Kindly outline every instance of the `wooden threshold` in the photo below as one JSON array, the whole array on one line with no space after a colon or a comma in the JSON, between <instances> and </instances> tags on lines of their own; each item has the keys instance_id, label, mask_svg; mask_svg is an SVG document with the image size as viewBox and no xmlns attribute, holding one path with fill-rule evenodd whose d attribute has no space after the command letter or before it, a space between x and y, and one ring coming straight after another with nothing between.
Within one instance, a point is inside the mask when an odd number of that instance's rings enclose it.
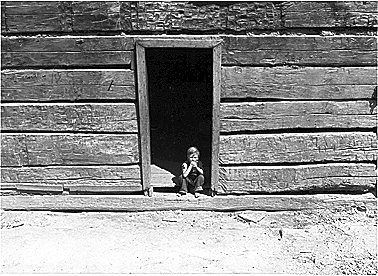
<instances>
[{"instance_id":1,"label":"wooden threshold","mask_svg":"<svg viewBox=\"0 0 378 276\"><path fill-rule=\"evenodd\" d=\"M14 196L1 196L1 209L6 210L33 211L117 211L128 212L151 211L174 210L197 211L239 211L248 210L271 211L290 211L310 209L338 208L343 207L364 206L368 209L377 209L377 201L373 194L369 193L356 195L330 194L306 195L272 195L220 196L212 197L203 195L199 198L195 198L191 195L187 195L183 197L177 197L174 193L164 194L155 193L153 197L145 197L142 195L113 195L115 196L84 195Z\"/></svg>"}]
</instances>

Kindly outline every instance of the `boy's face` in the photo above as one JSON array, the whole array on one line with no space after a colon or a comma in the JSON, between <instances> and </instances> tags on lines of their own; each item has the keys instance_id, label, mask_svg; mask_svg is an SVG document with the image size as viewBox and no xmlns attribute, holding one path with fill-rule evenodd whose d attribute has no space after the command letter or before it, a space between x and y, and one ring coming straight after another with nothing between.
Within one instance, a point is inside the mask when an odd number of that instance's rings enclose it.
<instances>
[{"instance_id":1,"label":"boy's face","mask_svg":"<svg viewBox=\"0 0 378 276\"><path fill-rule=\"evenodd\" d=\"M194 153L189 156L189 161L192 162L197 162L199 158L198 154L196 153Z\"/></svg>"}]
</instances>

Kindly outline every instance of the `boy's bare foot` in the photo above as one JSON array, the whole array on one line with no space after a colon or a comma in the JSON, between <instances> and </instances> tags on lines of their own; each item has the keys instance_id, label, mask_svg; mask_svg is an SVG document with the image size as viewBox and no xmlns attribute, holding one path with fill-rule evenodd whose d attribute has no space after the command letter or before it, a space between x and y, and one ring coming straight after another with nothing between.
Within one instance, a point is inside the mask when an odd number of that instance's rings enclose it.
<instances>
[{"instance_id":1,"label":"boy's bare foot","mask_svg":"<svg viewBox=\"0 0 378 276\"><path fill-rule=\"evenodd\" d=\"M186 194L186 192L184 191L178 191L180 192L176 195L180 197L181 196L187 195Z\"/></svg>"},{"instance_id":2,"label":"boy's bare foot","mask_svg":"<svg viewBox=\"0 0 378 276\"><path fill-rule=\"evenodd\" d=\"M196 192L194 195L196 199L197 198L199 197L199 193Z\"/></svg>"}]
</instances>

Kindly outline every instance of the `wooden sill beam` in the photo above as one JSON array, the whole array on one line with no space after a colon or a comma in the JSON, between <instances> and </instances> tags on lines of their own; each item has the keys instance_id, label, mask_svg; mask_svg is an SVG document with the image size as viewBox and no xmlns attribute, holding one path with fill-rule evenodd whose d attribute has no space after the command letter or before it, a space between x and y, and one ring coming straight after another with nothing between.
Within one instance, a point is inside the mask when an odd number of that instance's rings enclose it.
<instances>
[{"instance_id":1,"label":"wooden sill beam","mask_svg":"<svg viewBox=\"0 0 378 276\"><path fill-rule=\"evenodd\" d=\"M329 194L307 195L259 195L237 196L220 196L212 197L203 195L197 199L190 195L183 197L178 197L174 194L159 194L155 193L154 197L145 197L141 195L110 196L78 195L36 196L1 196L1 206L2 210L36 211L116 211L129 212L150 211L173 210L198 211L238 211L249 210L272 211L289 211L311 209L324 209L345 207L364 206L368 209L372 209L376 210L377 206L376 198L371 193L355 195Z\"/></svg>"}]
</instances>

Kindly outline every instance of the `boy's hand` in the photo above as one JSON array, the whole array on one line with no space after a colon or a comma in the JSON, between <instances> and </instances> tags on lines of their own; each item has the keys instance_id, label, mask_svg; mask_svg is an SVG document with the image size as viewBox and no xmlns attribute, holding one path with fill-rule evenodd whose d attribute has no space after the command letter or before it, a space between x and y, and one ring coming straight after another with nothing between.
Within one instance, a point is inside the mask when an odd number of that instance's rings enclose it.
<instances>
[{"instance_id":1,"label":"boy's hand","mask_svg":"<svg viewBox=\"0 0 378 276\"><path fill-rule=\"evenodd\" d=\"M192 167L196 168L197 167L197 163L193 161L191 163Z\"/></svg>"}]
</instances>

